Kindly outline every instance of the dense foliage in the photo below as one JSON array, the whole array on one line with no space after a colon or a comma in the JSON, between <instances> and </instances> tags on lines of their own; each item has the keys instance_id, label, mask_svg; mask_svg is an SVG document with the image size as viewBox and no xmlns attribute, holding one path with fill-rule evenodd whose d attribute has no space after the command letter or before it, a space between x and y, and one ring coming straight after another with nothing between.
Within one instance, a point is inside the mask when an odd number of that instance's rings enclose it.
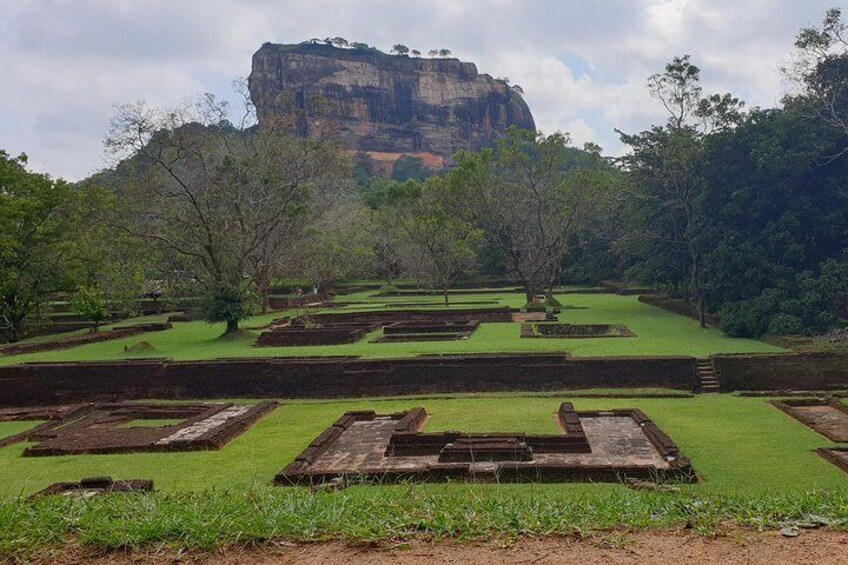
<instances>
[{"instance_id":1,"label":"dense foliage","mask_svg":"<svg viewBox=\"0 0 848 565\"><path fill-rule=\"evenodd\" d=\"M267 311L272 287L281 280L299 279L313 288L330 289L339 278L378 277L388 284L404 276L445 292L458 277L481 274L510 278L524 287L528 304L562 283L596 283L608 280L655 287L688 302L704 323L718 313L723 329L732 336L823 332L845 323L848 312L848 46L841 11L830 10L819 28L803 28L796 39L796 63L785 73L797 86L778 109L750 109L730 94L704 94L699 69L687 56L677 57L646 82L649 92L668 113L667 121L637 133L619 133L629 152L617 159L603 157L598 146L573 147L567 134L511 130L493 146L454 155L447 170L433 171L416 155L403 155L392 164L359 152L352 156L334 141L334 124L329 116L319 136L303 140L292 133L292 123L256 126L249 97L236 124L228 107L210 95L177 108L155 109L142 104L120 108L105 143L120 164L75 186L27 171L25 157L0 156L0 340L17 340L54 293L79 291L79 310L91 318L103 318L116 310L131 313L134 301L146 291L195 297L209 321L224 321L231 332L256 309ZM90 307L95 293L109 313ZM342 37L313 42L347 46Z\"/></svg>"}]
</instances>

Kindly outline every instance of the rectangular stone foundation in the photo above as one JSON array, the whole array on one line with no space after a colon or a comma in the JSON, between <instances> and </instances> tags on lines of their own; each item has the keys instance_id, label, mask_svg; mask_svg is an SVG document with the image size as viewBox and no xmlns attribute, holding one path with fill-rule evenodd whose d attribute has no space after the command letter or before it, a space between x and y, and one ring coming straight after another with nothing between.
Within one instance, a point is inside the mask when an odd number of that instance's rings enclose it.
<instances>
[{"instance_id":1,"label":"rectangular stone foundation","mask_svg":"<svg viewBox=\"0 0 848 565\"><path fill-rule=\"evenodd\" d=\"M258 347L276 347L334 345L353 343L361 339L368 333L378 328L376 324L345 324L343 325L329 325L324 327L310 328L297 326L277 328L261 333L254 345Z\"/></svg>"},{"instance_id":2,"label":"rectangular stone foundation","mask_svg":"<svg viewBox=\"0 0 848 565\"><path fill-rule=\"evenodd\" d=\"M816 451L819 455L845 472L848 473L848 447L835 447L833 448L820 448Z\"/></svg>"},{"instance_id":3,"label":"rectangular stone foundation","mask_svg":"<svg viewBox=\"0 0 848 565\"><path fill-rule=\"evenodd\" d=\"M834 442L848 442L848 408L838 400L816 399L789 399L780 401L773 401L772 404L792 417Z\"/></svg>"},{"instance_id":4,"label":"rectangular stone foundation","mask_svg":"<svg viewBox=\"0 0 848 565\"><path fill-rule=\"evenodd\" d=\"M628 478L653 480L670 479L695 482L697 477L689 461L680 454L676 445L640 410L617 410L606 412L575 412L569 403L562 403L558 416L565 433L560 435L538 436L516 433L464 434L460 432L420 433L427 414L422 407L398 414L378 415L373 412L348 412L317 438L289 465L275 477L277 485L303 485L320 483L337 478L377 482L458 480L533 482L598 481L621 481Z\"/></svg>"},{"instance_id":5,"label":"rectangular stone foundation","mask_svg":"<svg viewBox=\"0 0 848 565\"><path fill-rule=\"evenodd\" d=\"M56 417L33 429L4 440L7 445L15 441L31 441L40 442L24 451L23 456L41 456L169 451L217 450L245 431L278 404L271 401L254 405L214 404L144 404L130 403L82 405L69 411L55 411ZM153 426L131 426L133 422L145 420L183 420L175 425ZM42 409L44 415L51 413Z\"/></svg>"},{"instance_id":6,"label":"rectangular stone foundation","mask_svg":"<svg viewBox=\"0 0 848 565\"><path fill-rule=\"evenodd\" d=\"M612 338L635 337L634 333L629 330L626 326L613 324L577 324L555 323L524 323L521 329L521 338L583 339L590 338Z\"/></svg>"},{"instance_id":7,"label":"rectangular stone foundation","mask_svg":"<svg viewBox=\"0 0 848 565\"><path fill-rule=\"evenodd\" d=\"M68 496L76 496L82 498L106 494L119 493L128 493L151 492L155 489L152 480L145 479L113 480L109 477L90 477L74 483L65 482L55 483L27 498L31 501L47 496L63 495Z\"/></svg>"}]
</instances>

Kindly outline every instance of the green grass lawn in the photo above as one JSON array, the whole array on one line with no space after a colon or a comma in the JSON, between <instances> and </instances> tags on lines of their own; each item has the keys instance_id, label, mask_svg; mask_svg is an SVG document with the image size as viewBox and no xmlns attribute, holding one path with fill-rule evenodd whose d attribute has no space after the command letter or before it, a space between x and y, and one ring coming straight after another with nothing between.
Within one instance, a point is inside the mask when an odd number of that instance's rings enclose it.
<instances>
[{"instance_id":1,"label":"green grass lawn","mask_svg":"<svg viewBox=\"0 0 848 565\"><path fill-rule=\"evenodd\" d=\"M136 419L138 420L133 420L120 425L119 427L124 428L153 427L165 427L174 426L180 424L185 421L182 419Z\"/></svg>"},{"instance_id":2,"label":"green grass lawn","mask_svg":"<svg viewBox=\"0 0 848 565\"><path fill-rule=\"evenodd\" d=\"M70 349L14 356L0 356L0 365L41 361L79 361L150 357L165 357L177 360L208 359L231 357L269 357L335 355L354 355L366 358L392 358L441 353L565 352L578 357L601 356L627 356L688 355L701 357L717 353L773 353L787 350L755 340L729 338L714 328L700 329L696 321L638 302L636 296L622 296L610 294L561 294L556 297L565 305L582 309L564 309L559 320L570 323L610 323L626 325L637 337L625 338L555 339L523 339L519 337L520 325L515 323L483 323L469 339L443 342L369 343L381 334L376 331L357 343L333 346L283 347L252 347L258 330L243 339L217 340L223 330L223 325L210 325L200 321L175 324L172 330L76 347ZM410 297L373 298L374 290L339 297L349 311L383 309L383 305L410 301ZM464 295L456 300L497 300L501 306L520 307L525 299L521 293ZM258 328L285 314L274 313L250 319L243 325L247 328ZM126 354L123 347L148 341L156 349L140 354ZM415 302L432 302L432 308L440 308L438 299L414 297Z\"/></svg>"},{"instance_id":3,"label":"green grass lawn","mask_svg":"<svg viewBox=\"0 0 848 565\"><path fill-rule=\"evenodd\" d=\"M27 562L35 557L50 563L57 548L81 547L96 551L170 547L174 550L205 550L278 540L305 541L340 539L357 543L383 541L394 543L409 539L511 540L521 536L584 535L612 530L691 528L706 536L738 525L756 528L779 528L788 521L825 520L833 529L848 530L848 476L813 453L815 448L833 444L769 404L767 399L717 395L667 399L637 398L573 398L563 395L501 395L286 402L220 451L23 458L24 443L0 449L0 562L6 557ZM702 483L681 485L679 493L633 491L617 484L472 484L462 483L353 486L341 492L313 492L303 487L270 487L271 478L346 410L371 409L384 413L424 406L431 415L425 430L557 432L554 415L560 401L571 399L578 410L638 407L647 413L677 444L698 470ZM91 475L109 475L115 478L153 478L158 492L152 495L115 495L83 500L49 497L30 504L21 498L54 482L78 480ZM0 423L0 437L22 431L37 423Z\"/></svg>"},{"instance_id":4,"label":"green grass lawn","mask_svg":"<svg viewBox=\"0 0 848 565\"><path fill-rule=\"evenodd\" d=\"M409 537L483 539L524 535L580 534L597 529L690 527L707 534L728 523L771 528L788 519L814 514L827 517L835 528L848 529L848 476L816 455L814 449L834 444L770 405L768 399L718 395L671 398L589 398L576 391L560 393L433 395L427 397L285 402L221 451L23 458L24 443L0 449L0 554L24 559L50 548L74 542L100 549L130 548L163 543L190 550L282 538L294 540L347 539L356 541L401 540ZM682 493L634 492L618 484L447 484L354 486L340 493L312 493L307 489L269 486L273 477L344 411L370 409L387 413L424 405L431 417L425 430L557 432L554 416L560 401L571 400L578 410L636 408L643 410L675 441L700 474L701 483L681 486ZM0 364L43 361L73 361L160 357L182 360L245 357L340 355L385 358L441 353L565 352L575 356L691 355L700 357L715 353L767 353L788 351L756 340L730 339L715 329L701 330L695 321L638 302L635 296L563 293L557 297L566 307L559 320L570 323L623 324L637 335L631 338L558 339L521 339L519 323L484 323L468 340L424 343L369 343L382 333L377 330L358 343L338 346L275 348L252 347L260 328L286 312L252 318L243 325L252 332L238 339L218 340L224 326L199 322L177 323L172 330L38 354L0 357ZM80 501L54 497L32 505L19 499L56 481L70 481L93 475L154 479L159 493L152 496L119 495ZM344 311L392 309L405 302L426 303L427 308L441 309L441 296L375 297L373 290L338 297ZM456 302L495 300L502 306L520 307L525 299L520 293L457 294ZM0 422L0 439L31 428L36 422ZM128 356L123 348L147 340L155 350ZM670 391L630 389L619 394L656 394ZM603 394L617 391L595 390L586 393Z\"/></svg>"},{"instance_id":5,"label":"green grass lawn","mask_svg":"<svg viewBox=\"0 0 848 565\"><path fill-rule=\"evenodd\" d=\"M0 449L0 498L28 494L53 482L73 480L92 475L108 475L118 478L151 478L165 491L242 490L267 487L274 475L286 465L322 431L347 410L373 409L384 414L423 405L431 416L426 431L456 429L469 432L500 431L521 431L533 433L557 433L554 416L560 401L569 400L567 392L558 397L526 396L488 396L330 401L288 401L220 451L198 452L73 456L21 458L25 445L19 444ZM693 493L744 494L792 493L816 489L846 488L848 476L816 455L812 450L832 443L759 398L744 398L727 395L704 395L693 398L665 399L637 398L572 398L576 409L641 408L673 439L693 463L704 482L682 487ZM475 487L513 492L558 493L619 490L620 485L496 485ZM437 493L450 486L429 484L423 489ZM23 430L3 424L0 434Z\"/></svg>"},{"instance_id":6,"label":"green grass lawn","mask_svg":"<svg viewBox=\"0 0 848 565\"><path fill-rule=\"evenodd\" d=\"M12 421L8 422L0 422L0 439L1 439L18 434L33 428L43 422L23 421Z\"/></svg>"}]
</instances>

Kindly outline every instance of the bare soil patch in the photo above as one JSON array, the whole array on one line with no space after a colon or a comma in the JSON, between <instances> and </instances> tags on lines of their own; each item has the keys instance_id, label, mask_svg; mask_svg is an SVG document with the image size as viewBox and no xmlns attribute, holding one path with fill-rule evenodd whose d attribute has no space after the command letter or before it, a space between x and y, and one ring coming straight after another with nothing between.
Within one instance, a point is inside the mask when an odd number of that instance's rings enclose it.
<instances>
[{"instance_id":1,"label":"bare soil patch","mask_svg":"<svg viewBox=\"0 0 848 565\"><path fill-rule=\"evenodd\" d=\"M513 544L502 543L414 542L409 544L369 546L353 546L342 543L289 544L281 543L271 544L253 549L233 549L209 554L177 553L165 550L131 554L127 553L113 554L97 558L79 551L51 557L50 562L64 565L90 563L95 565L197 563L242 565L247 564L263 565L288 563L334 565L365 563L372 565L451 563L466 565L578 563L582 565L595 564L634 564L657 563L706 564L731 563L796 565L800 563L848 564L848 534L830 531L806 532L796 538L785 538L774 532L734 531L716 538L698 536L690 533L670 532L610 533L580 540L568 538L550 538L523 540Z\"/></svg>"}]
</instances>

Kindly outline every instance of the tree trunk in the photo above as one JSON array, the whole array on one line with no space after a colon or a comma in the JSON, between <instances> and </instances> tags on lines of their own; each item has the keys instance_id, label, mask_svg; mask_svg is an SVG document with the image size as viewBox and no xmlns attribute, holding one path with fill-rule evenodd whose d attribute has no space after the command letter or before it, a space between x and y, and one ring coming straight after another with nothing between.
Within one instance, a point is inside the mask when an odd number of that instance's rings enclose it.
<instances>
[{"instance_id":1,"label":"tree trunk","mask_svg":"<svg viewBox=\"0 0 848 565\"><path fill-rule=\"evenodd\" d=\"M231 319L227 320L227 324L225 334L226 335L232 334L238 331L239 327L238 325L239 323L237 319Z\"/></svg>"},{"instance_id":2,"label":"tree trunk","mask_svg":"<svg viewBox=\"0 0 848 565\"><path fill-rule=\"evenodd\" d=\"M443 287L443 291L444 303L445 307L449 307L449 294L448 285L444 283Z\"/></svg>"},{"instance_id":3,"label":"tree trunk","mask_svg":"<svg viewBox=\"0 0 848 565\"><path fill-rule=\"evenodd\" d=\"M551 267L549 284L548 284L546 296L548 299L553 298L554 294L554 289L557 283L559 277L560 269L560 262L558 257L557 259L553 261Z\"/></svg>"},{"instance_id":4,"label":"tree trunk","mask_svg":"<svg viewBox=\"0 0 848 565\"><path fill-rule=\"evenodd\" d=\"M699 273L699 259L698 254L693 252L691 255L692 262L691 277L691 287L697 301L697 305L699 316L699 322L701 329L706 328L705 315L705 302L703 290L701 289Z\"/></svg>"},{"instance_id":5,"label":"tree trunk","mask_svg":"<svg viewBox=\"0 0 848 565\"><path fill-rule=\"evenodd\" d=\"M260 269L257 284L260 294L260 302L261 314L266 314L270 309L270 275L268 272L267 268Z\"/></svg>"}]
</instances>

